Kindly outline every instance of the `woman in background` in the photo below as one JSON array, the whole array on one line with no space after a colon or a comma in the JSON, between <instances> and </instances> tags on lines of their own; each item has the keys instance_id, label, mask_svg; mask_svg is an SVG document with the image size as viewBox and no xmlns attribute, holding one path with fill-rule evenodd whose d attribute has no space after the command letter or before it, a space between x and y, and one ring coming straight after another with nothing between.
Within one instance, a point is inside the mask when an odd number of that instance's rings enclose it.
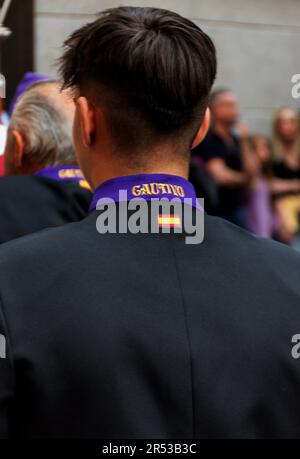
<instances>
[{"instance_id":1,"label":"woman in background","mask_svg":"<svg viewBox=\"0 0 300 459\"><path fill-rule=\"evenodd\" d=\"M272 238L277 230L277 221L272 203L272 181L273 177L272 166L272 156L271 143L269 139L262 135L255 135L251 136L242 136L244 148L252 152L253 161L255 166L253 175L249 186L246 213L247 226L251 232L261 237L268 238Z\"/></svg>"},{"instance_id":2,"label":"woman in background","mask_svg":"<svg viewBox=\"0 0 300 459\"><path fill-rule=\"evenodd\" d=\"M295 179L300 179L300 121L298 112L291 108L286 107L279 110L275 115L273 123L273 140L272 144L275 162L274 165L274 173L277 177L290 180Z\"/></svg>"},{"instance_id":3,"label":"woman in background","mask_svg":"<svg viewBox=\"0 0 300 459\"><path fill-rule=\"evenodd\" d=\"M288 107L283 107L275 115L273 123L273 138L272 145L274 157L273 171L274 177L274 206L283 230L282 241L288 243L292 243L300 229L300 122L299 115L296 110Z\"/></svg>"},{"instance_id":4,"label":"woman in background","mask_svg":"<svg viewBox=\"0 0 300 459\"><path fill-rule=\"evenodd\" d=\"M300 179L291 179L279 178L275 176L274 171L272 143L268 138L262 135L253 135L244 140L244 147L252 151L253 159L255 165L253 174L248 191L248 201L246 211L247 224L250 231L259 236L267 238L274 238L288 244L292 244L298 229L298 215L292 216L287 212L282 210L283 205L281 200L287 196L300 196Z\"/></svg>"}]
</instances>

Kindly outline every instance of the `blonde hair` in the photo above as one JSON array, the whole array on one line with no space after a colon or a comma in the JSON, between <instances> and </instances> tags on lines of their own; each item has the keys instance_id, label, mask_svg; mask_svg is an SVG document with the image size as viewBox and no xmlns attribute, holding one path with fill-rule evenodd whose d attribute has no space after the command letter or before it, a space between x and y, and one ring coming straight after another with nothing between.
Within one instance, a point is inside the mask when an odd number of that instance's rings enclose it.
<instances>
[{"instance_id":1,"label":"blonde hair","mask_svg":"<svg viewBox=\"0 0 300 459\"><path fill-rule=\"evenodd\" d=\"M274 159L276 161L281 161L283 157L284 153L284 145L281 137L278 131L278 125L283 112L286 110L293 112L297 121L298 125L298 134L294 142L294 147L297 148L300 158L300 118L298 112L294 109L290 107L286 106L287 107L281 107L275 114L273 120L273 128L272 143Z\"/></svg>"}]
</instances>

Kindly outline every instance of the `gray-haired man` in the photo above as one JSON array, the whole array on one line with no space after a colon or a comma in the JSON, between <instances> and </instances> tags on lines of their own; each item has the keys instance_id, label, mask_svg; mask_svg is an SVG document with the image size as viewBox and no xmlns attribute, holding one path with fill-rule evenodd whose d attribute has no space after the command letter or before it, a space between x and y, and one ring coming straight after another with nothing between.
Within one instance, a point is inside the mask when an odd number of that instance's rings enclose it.
<instances>
[{"instance_id":1,"label":"gray-haired man","mask_svg":"<svg viewBox=\"0 0 300 459\"><path fill-rule=\"evenodd\" d=\"M88 210L91 195L87 187L87 183L77 165L74 153L72 137L72 125L74 114L74 103L67 91L60 92L60 83L56 81L43 81L33 85L20 96L14 110L9 128L5 154L5 177L0 179L0 243L49 227L59 226L65 223L80 220L85 217Z\"/></svg>"}]
</instances>

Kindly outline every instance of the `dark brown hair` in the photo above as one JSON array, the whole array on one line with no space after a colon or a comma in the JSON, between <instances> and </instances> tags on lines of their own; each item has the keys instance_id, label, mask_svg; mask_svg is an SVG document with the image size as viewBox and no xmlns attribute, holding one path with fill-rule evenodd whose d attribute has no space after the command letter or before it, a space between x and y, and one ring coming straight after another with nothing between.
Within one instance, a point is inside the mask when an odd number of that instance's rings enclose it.
<instances>
[{"instance_id":1,"label":"dark brown hair","mask_svg":"<svg viewBox=\"0 0 300 459\"><path fill-rule=\"evenodd\" d=\"M155 8L121 7L106 10L93 22L86 25L73 33L64 44L64 53L60 61L60 73L65 87L78 88L82 95L94 95L104 106L114 137L129 148L139 147L143 140L162 136L186 134L190 137L187 143L191 144L207 107L210 91L216 75L216 54L213 42L197 25L173 12Z\"/></svg>"}]
</instances>

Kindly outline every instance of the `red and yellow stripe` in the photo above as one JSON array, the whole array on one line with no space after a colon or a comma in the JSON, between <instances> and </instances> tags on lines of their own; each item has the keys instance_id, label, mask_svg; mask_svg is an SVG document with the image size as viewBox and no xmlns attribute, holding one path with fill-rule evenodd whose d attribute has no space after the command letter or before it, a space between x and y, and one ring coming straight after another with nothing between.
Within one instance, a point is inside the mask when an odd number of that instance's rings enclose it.
<instances>
[{"instance_id":1,"label":"red and yellow stripe","mask_svg":"<svg viewBox=\"0 0 300 459\"><path fill-rule=\"evenodd\" d=\"M160 227L181 227L181 220L179 216L175 215L167 215L163 214L165 215L159 215L158 218L158 223Z\"/></svg>"}]
</instances>

